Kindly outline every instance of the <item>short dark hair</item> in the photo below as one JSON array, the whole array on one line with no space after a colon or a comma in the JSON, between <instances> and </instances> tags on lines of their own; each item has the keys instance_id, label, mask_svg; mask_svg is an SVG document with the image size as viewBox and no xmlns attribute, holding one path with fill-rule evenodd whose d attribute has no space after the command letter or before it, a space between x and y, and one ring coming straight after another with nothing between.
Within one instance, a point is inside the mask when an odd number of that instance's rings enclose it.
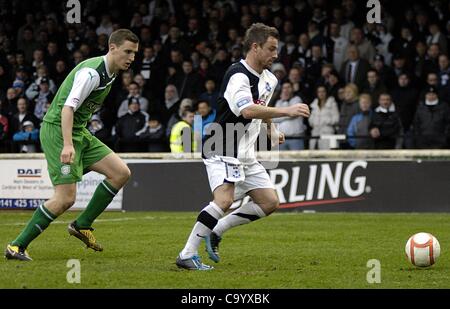
<instances>
[{"instance_id":1,"label":"short dark hair","mask_svg":"<svg viewBox=\"0 0 450 309\"><path fill-rule=\"evenodd\" d=\"M208 106L210 106L210 103L206 100L199 100L196 104L197 109L198 107L201 103L204 103Z\"/></svg>"},{"instance_id":2,"label":"short dark hair","mask_svg":"<svg viewBox=\"0 0 450 309\"><path fill-rule=\"evenodd\" d=\"M186 117L189 113L194 113L194 110L190 107L189 107L184 110L183 111L181 117L182 115L182 118Z\"/></svg>"},{"instance_id":3,"label":"short dark hair","mask_svg":"<svg viewBox=\"0 0 450 309\"><path fill-rule=\"evenodd\" d=\"M277 29L273 27L268 26L262 23L253 23L250 28L246 31L243 45L245 53L249 51L253 43L256 43L261 46L266 42L269 37L273 37L279 40L279 33Z\"/></svg>"},{"instance_id":4,"label":"short dark hair","mask_svg":"<svg viewBox=\"0 0 450 309\"><path fill-rule=\"evenodd\" d=\"M131 31L127 29L118 29L111 34L109 38L108 44L114 44L118 46L118 47L122 45L124 41L130 41L134 43L139 43L139 38Z\"/></svg>"}]
</instances>

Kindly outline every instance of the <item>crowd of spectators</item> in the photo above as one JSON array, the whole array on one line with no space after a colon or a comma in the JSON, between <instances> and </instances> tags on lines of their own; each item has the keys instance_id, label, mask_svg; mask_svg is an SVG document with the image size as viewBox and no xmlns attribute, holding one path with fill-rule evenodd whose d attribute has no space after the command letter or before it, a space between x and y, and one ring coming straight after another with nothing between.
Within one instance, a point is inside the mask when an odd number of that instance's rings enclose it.
<instances>
[{"instance_id":1,"label":"crowd of spectators","mask_svg":"<svg viewBox=\"0 0 450 309\"><path fill-rule=\"evenodd\" d=\"M281 118L273 120L286 135L287 141L282 150L330 149L330 142L324 136L338 134L346 135L338 147L348 149L448 148L450 127L450 68L448 55L450 34L450 2L446 0L414 1L381 1L381 23L368 23L366 1L346 0L260 0L256 1L214 0L193 1L167 0L127 1L119 0L81 1L81 23L66 23L67 9L64 1L55 6L51 1L0 1L0 152L35 152L40 150L38 135L40 124L58 88L72 68L85 59L106 54L108 50L108 36L116 29L129 28L140 37L140 50L132 67L118 77L103 107L92 118L87 127L91 133L118 152L151 152L170 151L176 138L172 133L187 125L192 126L193 112L207 123L214 121L217 98L224 73L231 64L243 58L242 41L246 30L255 21L276 27L280 33L278 60L270 68L280 81L271 102L270 106L286 106L300 102L308 103L311 110L311 118Z\"/></svg>"}]
</instances>

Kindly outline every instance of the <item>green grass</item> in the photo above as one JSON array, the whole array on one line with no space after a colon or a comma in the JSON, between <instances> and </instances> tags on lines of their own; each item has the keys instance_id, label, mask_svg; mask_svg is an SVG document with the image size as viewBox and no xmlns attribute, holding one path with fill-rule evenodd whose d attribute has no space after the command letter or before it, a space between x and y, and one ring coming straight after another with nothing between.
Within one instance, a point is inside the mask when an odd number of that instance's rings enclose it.
<instances>
[{"instance_id":1,"label":"green grass","mask_svg":"<svg viewBox=\"0 0 450 309\"><path fill-rule=\"evenodd\" d=\"M196 217L194 213L143 212L123 213L104 213L95 224L95 235L106 249L100 253L88 250L74 237L69 238L66 229L67 223L76 216L77 212L69 212L61 217L30 245L29 250L34 262L0 261L0 288L450 288L450 260L448 254L450 243L450 214L349 214L337 213L325 214L279 213L262 220L230 230L225 236L221 246L222 261L210 272L190 272L177 269L174 263L176 256L182 248ZM409 264L405 257L404 249L407 238L419 231L431 232L439 239L441 246L441 257L435 265L426 269L418 269ZM0 244L5 245L17 235L31 215L31 212L12 212L0 212ZM79 259L81 264L81 284L68 284L65 278L69 268L65 265L69 259ZM366 264L369 259L378 259L381 264L381 284L368 284L365 277L369 269ZM202 246L200 253L208 263Z\"/></svg>"}]
</instances>

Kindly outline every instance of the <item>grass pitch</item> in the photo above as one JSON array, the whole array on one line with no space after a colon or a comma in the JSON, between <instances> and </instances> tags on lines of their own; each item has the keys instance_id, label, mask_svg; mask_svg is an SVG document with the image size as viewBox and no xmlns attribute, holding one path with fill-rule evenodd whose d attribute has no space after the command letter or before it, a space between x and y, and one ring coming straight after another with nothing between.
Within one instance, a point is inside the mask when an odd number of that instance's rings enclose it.
<instances>
[{"instance_id":1,"label":"grass pitch","mask_svg":"<svg viewBox=\"0 0 450 309\"><path fill-rule=\"evenodd\" d=\"M115 212L104 213L94 224L96 237L106 250L100 253L85 249L79 240L68 236L66 225L79 214L71 211L60 217L37 239L28 247L34 262L24 262L0 260L0 288L450 288L450 260L448 250L450 243L450 214L410 214L278 213L250 224L232 229L225 234L221 247L222 262L215 264L209 260L202 246L200 253L206 262L214 265L215 269L210 272L197 272L180 270L174 265L175 258L184 245L196 217L196 213L142 212L123 213ZM407 239L413 234L422 231L431 232L441 243L441 257L434 266L426 269L419 269L409 264L405 256L404 250ZM31 212L0 211L0 244L4 246L17 235L31 216ZM66 279L68 259L79 259L81 266L81 284L69 284ZM367 263L369 259L378 259L381 264L381 284L369 284L366 279L368 270Z\"/></svg>"}]
</instances>

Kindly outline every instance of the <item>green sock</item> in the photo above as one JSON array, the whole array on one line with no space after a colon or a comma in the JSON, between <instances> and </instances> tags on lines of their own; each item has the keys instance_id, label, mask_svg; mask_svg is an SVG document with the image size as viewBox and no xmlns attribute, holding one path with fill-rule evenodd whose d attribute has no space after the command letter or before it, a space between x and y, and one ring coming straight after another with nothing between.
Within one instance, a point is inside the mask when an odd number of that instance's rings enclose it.
<instances>
[{"instance_id":1,"label":"green sock","mask_svg":"<svg viewBox=\"0 0 450 309\"><path fill-rule=\"evenodd\" d=\"M57 216L53 215L43 204L37 208L32 217L18 237L11 243L12 245L26 248L34 239L42 233Z\"/></svg>"},{"instance_id":2,"label":"green sock","mask_svg":"<svg viewBox=\"0 0 450 309\"><path fill-rule=\"evenodd\" d=\"M98 185L94 193L92 198L88 204L85 210L80 214L76 220L76 226L79 228L90 228L95 219L99 216L110 203L118 191L110 184L105 179Z\"/></svg>"}]
</instances>

